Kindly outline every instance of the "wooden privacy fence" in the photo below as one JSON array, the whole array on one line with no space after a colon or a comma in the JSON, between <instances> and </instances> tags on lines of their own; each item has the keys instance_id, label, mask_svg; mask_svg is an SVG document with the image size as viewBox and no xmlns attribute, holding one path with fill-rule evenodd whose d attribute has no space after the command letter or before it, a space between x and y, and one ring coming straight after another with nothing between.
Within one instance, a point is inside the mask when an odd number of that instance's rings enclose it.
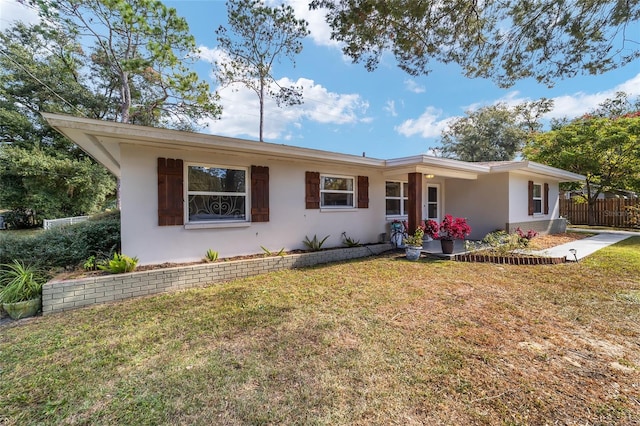
<instances>
[{"instance_id":1,"label":"wooden privacy fence","mask_svg":"<svg viewBox=\"0 0 640 426\"><path fill-rule=\"evenodd\" d=\"M595 221L594 225L600 226L623 227L637 226L640 224L634 222L634 216L636 221L639 214L637 211L634 213L633 209L640 209L640 200L636 199L628 199L617 198L613 199L598 199L594 207ZM560 199L560 215L568 220L570 224L579 225L588 225L588 206L586 202L582 203L577 203L572 200Z\"/></svg>"}]
</instances>

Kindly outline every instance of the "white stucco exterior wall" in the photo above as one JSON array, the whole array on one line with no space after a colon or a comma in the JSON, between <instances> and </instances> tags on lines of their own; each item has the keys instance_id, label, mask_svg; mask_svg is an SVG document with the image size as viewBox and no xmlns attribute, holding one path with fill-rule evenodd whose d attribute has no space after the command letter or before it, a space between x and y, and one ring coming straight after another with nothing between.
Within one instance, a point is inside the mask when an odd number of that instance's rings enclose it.
<instances>
[{"instance_id":1,"label":"white stucco exterior wall","mask_svg":"<svg viewBox=\"0 0 640 426\"><path fill-rule=\"evenodd\" d=\"M508 219L509 201L504 195L508 193L509 183L509 178L507 173L479 176L477 180L447 179L445 184L446 190L446 209L443 214L450 214L455 217L467 217L472 232L468 239L481 239L488 233L500 229L504 229Z\"/></svg>"},{"instance_id":2,"label":"white stucco exterior wall","mask_svg":"<svg viewBox=\"0 0 640 426\"><path fill-rule=\"evenodd\" d=\"M509 217L508 222L512 223L549 220L556 219L559 217L559 204L558 200L559 194L559 185L557 181L542 177L521 175L521 174L510 173L510 178L508 191L510 203L509 206ZM533 216L528 216L528 181L532 180L536 184L543 185L549 183L549 214L537 214Z\"/></svg>"},{"instance_id":3,"label":"white stucco exterior wall","mask_svg":"<svg viewBox=\"0 0 640 426\"><path fill-rule=\"evenodd\" d=\"M197 261L203 258L208 249L216 250L222 258L263 252L260 245L272 251L304 249L302 241L307 236L312 239L315 234L320 239L330 235L323 247L342 247L342 232L362 243L378 242L380 234L385 232L384 179L380 170L364 167L343 167L327 163L316 163L252 158L235 155L219 155L214 152L161 149L122 144L122 184L121 190L122 252L130 256L137 256L142 264ZM221 166L249 167L253 165L269 167L270 221L263 223L249 223L228 227L188 229L183 226L158 226L157 157L182 159L186 165L191 162ZM369 208L337 211L305 209L305 171L351 176L365 175L369 177ZM251 181L247 175L247 185Z\"/></svg>"}]
</instances>

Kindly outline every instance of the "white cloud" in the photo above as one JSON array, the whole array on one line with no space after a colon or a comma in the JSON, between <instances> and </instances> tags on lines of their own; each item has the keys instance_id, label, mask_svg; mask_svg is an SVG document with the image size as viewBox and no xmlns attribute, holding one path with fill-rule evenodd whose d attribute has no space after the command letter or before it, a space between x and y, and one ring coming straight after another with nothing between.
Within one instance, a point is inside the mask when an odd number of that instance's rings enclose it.
<instances>
[{"instance_id":1,"label":"white cloud","mask_svg":"<svg viewBox=\"0 0 640 426\"><path fill-rule=\"evenodd\" d=\"M388 112L391 116L395 117L398 115L396 110L395 107L395 101L391 100L388 100L385 107L384 106L384 110Z\"/></svg>"},{"instance_id":2,"label":"white cloud","mask_svg":"<svg viewBox=\"0 0 640 426\"><path fill-rule=\"evenodd\" d=\"M0 0L0 31L3 31L10 27L15 22L20 21L26 24L36 24L39 20L37 11L20 3L15 0Z\"/></svg>"},{"instance_id":3,"label":"white cloud","mask_svg":"<svg viewBox=\"0 0 640 426\"><path fill-rule=\"evenodd\" d=\"M277 81L282 86L302 86L304 103L300 105L280 108L273 99L267 98L265 102L264 140L288 140L292 138L291 129L301 129L303 119L322 124L344 125L371 121L365 116L369 104L356 94L340 94L332 92L308 79L300 78L295 82L285 77ZM213 133L230 136L259 138L259 103L256 93L239 84L232 87L226 87L219 90L223 112L220 120L207 120L208 130Z\"/></svg>"},{"instance_id":4,"label":"white cloud","mask_svg":"<svg viewBox=\"0 0 640 426\"><path fill-rule=\"evenodd\" d=\"M620 84L609 90L604 91L591 94L580 92L570 95L561 96L554 98L554 109L544 116L547 118L575 118L597 108L604 101L615 97L616 92L625 92L632 97L640 96L640 73L634 77L627 81Z\"/></svg>"},{"instance_id":5,"label":"white cloud","mask_svg":"<svg viewBox=\"0 0 640 426\"><path fill-rule=\"evenodd\" d=\"M608 99L614 98L617 92L625 92L632 98L640 95L640 73L634 77L610 89L594 93L578 92L571 94L553 97L554 108L543 117L547 119L556 118L567 118L571 119L582 115L597 108L602 103ZM521 96L520 92L513 91L494 101L492 104L503 103L509 106L514 106L533 99ZM475 103L466 107L465 110L474 110L487 104Z\"/></svg>"},{"instance_id":6,"label":"white cloud","mask_svg":"<svg viewBox=\"0 0 640 426\"><path fill-rule=\"evenodd\" d=\"M423 93L427 90L424 86L420 85L413 80L407 78L404 82L405 87L408 91L419 94L419 93Z\"/></svg>"},{"instance_id":7,"label":"white cloud","mask_svg":"<svg viewBox=\"0 0 640 426\"><path fill-rule=\"evenodd\" d=\"M199 52L198 57L203 60L212 64L216 62L216 61L220 61L224 59L226 55L223 51L218 48L210 48L206 46L202 45L198 47Z\"/></svg>"},{"instance_id":8,"label":"white cloud","mask_svg":"<svg viewBox=\"0 0 640 426\"><path fill-rule=\"evenodd\" d=\"M298 19L305 19L308 23L308 28L310 31L310 36L314 43L320 46L334 47L339 48L341 44L334 40L331 40L331 29L325 19L326 11L322 9L309 10L308 1L294 0L285 0L285 3L291 6L294 10L295 14Z\"/></svg>"},{"instance_id":9,"label":"white cloud","mask_svg":"<svg viewBox=\"0 0 640 426\"><path fill-rule=\"evenodd\" d=\"M444 129L447 127L449 122L458 117L448 117L441 120L442 111L430 105L419 118L406 120L400 125L394 128L399 134L409 137L416 135L419 135L425 138L430 138L439 137Z\"/></svg>"}]
</instances>

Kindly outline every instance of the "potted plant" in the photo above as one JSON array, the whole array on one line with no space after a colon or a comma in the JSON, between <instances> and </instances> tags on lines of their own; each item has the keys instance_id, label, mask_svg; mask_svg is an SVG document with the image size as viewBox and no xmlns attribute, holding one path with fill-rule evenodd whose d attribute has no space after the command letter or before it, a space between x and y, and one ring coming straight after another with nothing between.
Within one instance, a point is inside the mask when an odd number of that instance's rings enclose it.
<instances>
[{"instance_id":1,"label":"potted plant","mask_svg":"<svg viewBox=\"0 0 640 426\"><path fill-rule=\"evenodd\" d=\"M471 230L470 226L467 223L465 218L457 217L455 218L450 215L446 215L440 224L430 219L426 224L426 228L432 238L441 240L441 249L444 254L453 254L454 240L459 239L463 239L470 234Z\"/></svg>"},{"instance_id":2,"label":"potted plant","mask_svg":"<svg viewBox=\"0 0 640 426\"><path fill-rule=\"evenodd\" d=\"M408 260L417 260L420 256L423 244L424 231L423 227L419 226L413 235L410 235L404 238L403 242L405 246L405 253Z\"/></svg>"},{"instance_id":3,"label":"potted plant","mask_svg":"<svg viewBox=\"0 0 640 426\"><path fill-rule=\"evenodd\" d=\"M2 265L0 272L0 302L3 308L9 315L13 319L19 319L35 315L41 307L41 293L43 284L46 282L46 277L41 271L34 266L30 265L26 266L15 259L13 264Z\"/></svg>"}]
</instances>

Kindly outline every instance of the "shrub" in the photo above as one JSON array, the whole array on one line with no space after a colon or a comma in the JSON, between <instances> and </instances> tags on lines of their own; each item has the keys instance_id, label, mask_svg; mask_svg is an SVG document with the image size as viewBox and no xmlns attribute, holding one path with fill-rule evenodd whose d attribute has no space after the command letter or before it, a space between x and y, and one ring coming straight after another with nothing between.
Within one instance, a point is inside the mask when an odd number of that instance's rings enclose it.
<instances>
[{"instance_id":1,"label":"shrub","mask_svg":"<svg viewBox=\"0 0 640 426\"><path fill-rule=\"evenodd\" d=\"M44 270L49 270L59 268L74 268L81 265L91 256L104 260L110 258L114 252L120 250L120 213L116 211L96 216L86 221L76 224L52 229L25 236L13 233L6 235L0 234L0 264L7 264L16 259L26 264L33 264Z\"/></svg>"},{"instance_id":2,"label":"shrub","mask_svg":"<svg viewBox=\"0 0 640 426\"><path fill-rule=\"evenodd\" d=\"M46 282L47 278L45 274L33 265L26 265L14 259L13 263L2 265L2 269L0 269L0 302L5 303L15 303L37 298L41 295L42 285Z\"/></svg>"},{"instance_id":3,"label":"shrub","mask_svg":"<svg viewBox=\"0 0 640 426\"><path fill-rule=\"evenodd\" d=\"M98 269L114 274L124 273L128 272L132 272L136 268L138 261L137 257L132 258L123 254L114 253L112 260L107 260L102 263L97 265Z\"/></svg>"},{"instance_id":4,"label":"shrub","mask_svg":"<svg viewBox=\"0 0 640 426\"><path fill-rule=\"evenodd\" d=\"M522 249L527 247L529 240L525 237L521 237L519 233L510 234L503 230L499 230L487 234L482 240L481 244L475 244L471 243L465 245L467 250L488 249L493 253L506 254L514 250Z\"/></svg>"}]
</instances>

